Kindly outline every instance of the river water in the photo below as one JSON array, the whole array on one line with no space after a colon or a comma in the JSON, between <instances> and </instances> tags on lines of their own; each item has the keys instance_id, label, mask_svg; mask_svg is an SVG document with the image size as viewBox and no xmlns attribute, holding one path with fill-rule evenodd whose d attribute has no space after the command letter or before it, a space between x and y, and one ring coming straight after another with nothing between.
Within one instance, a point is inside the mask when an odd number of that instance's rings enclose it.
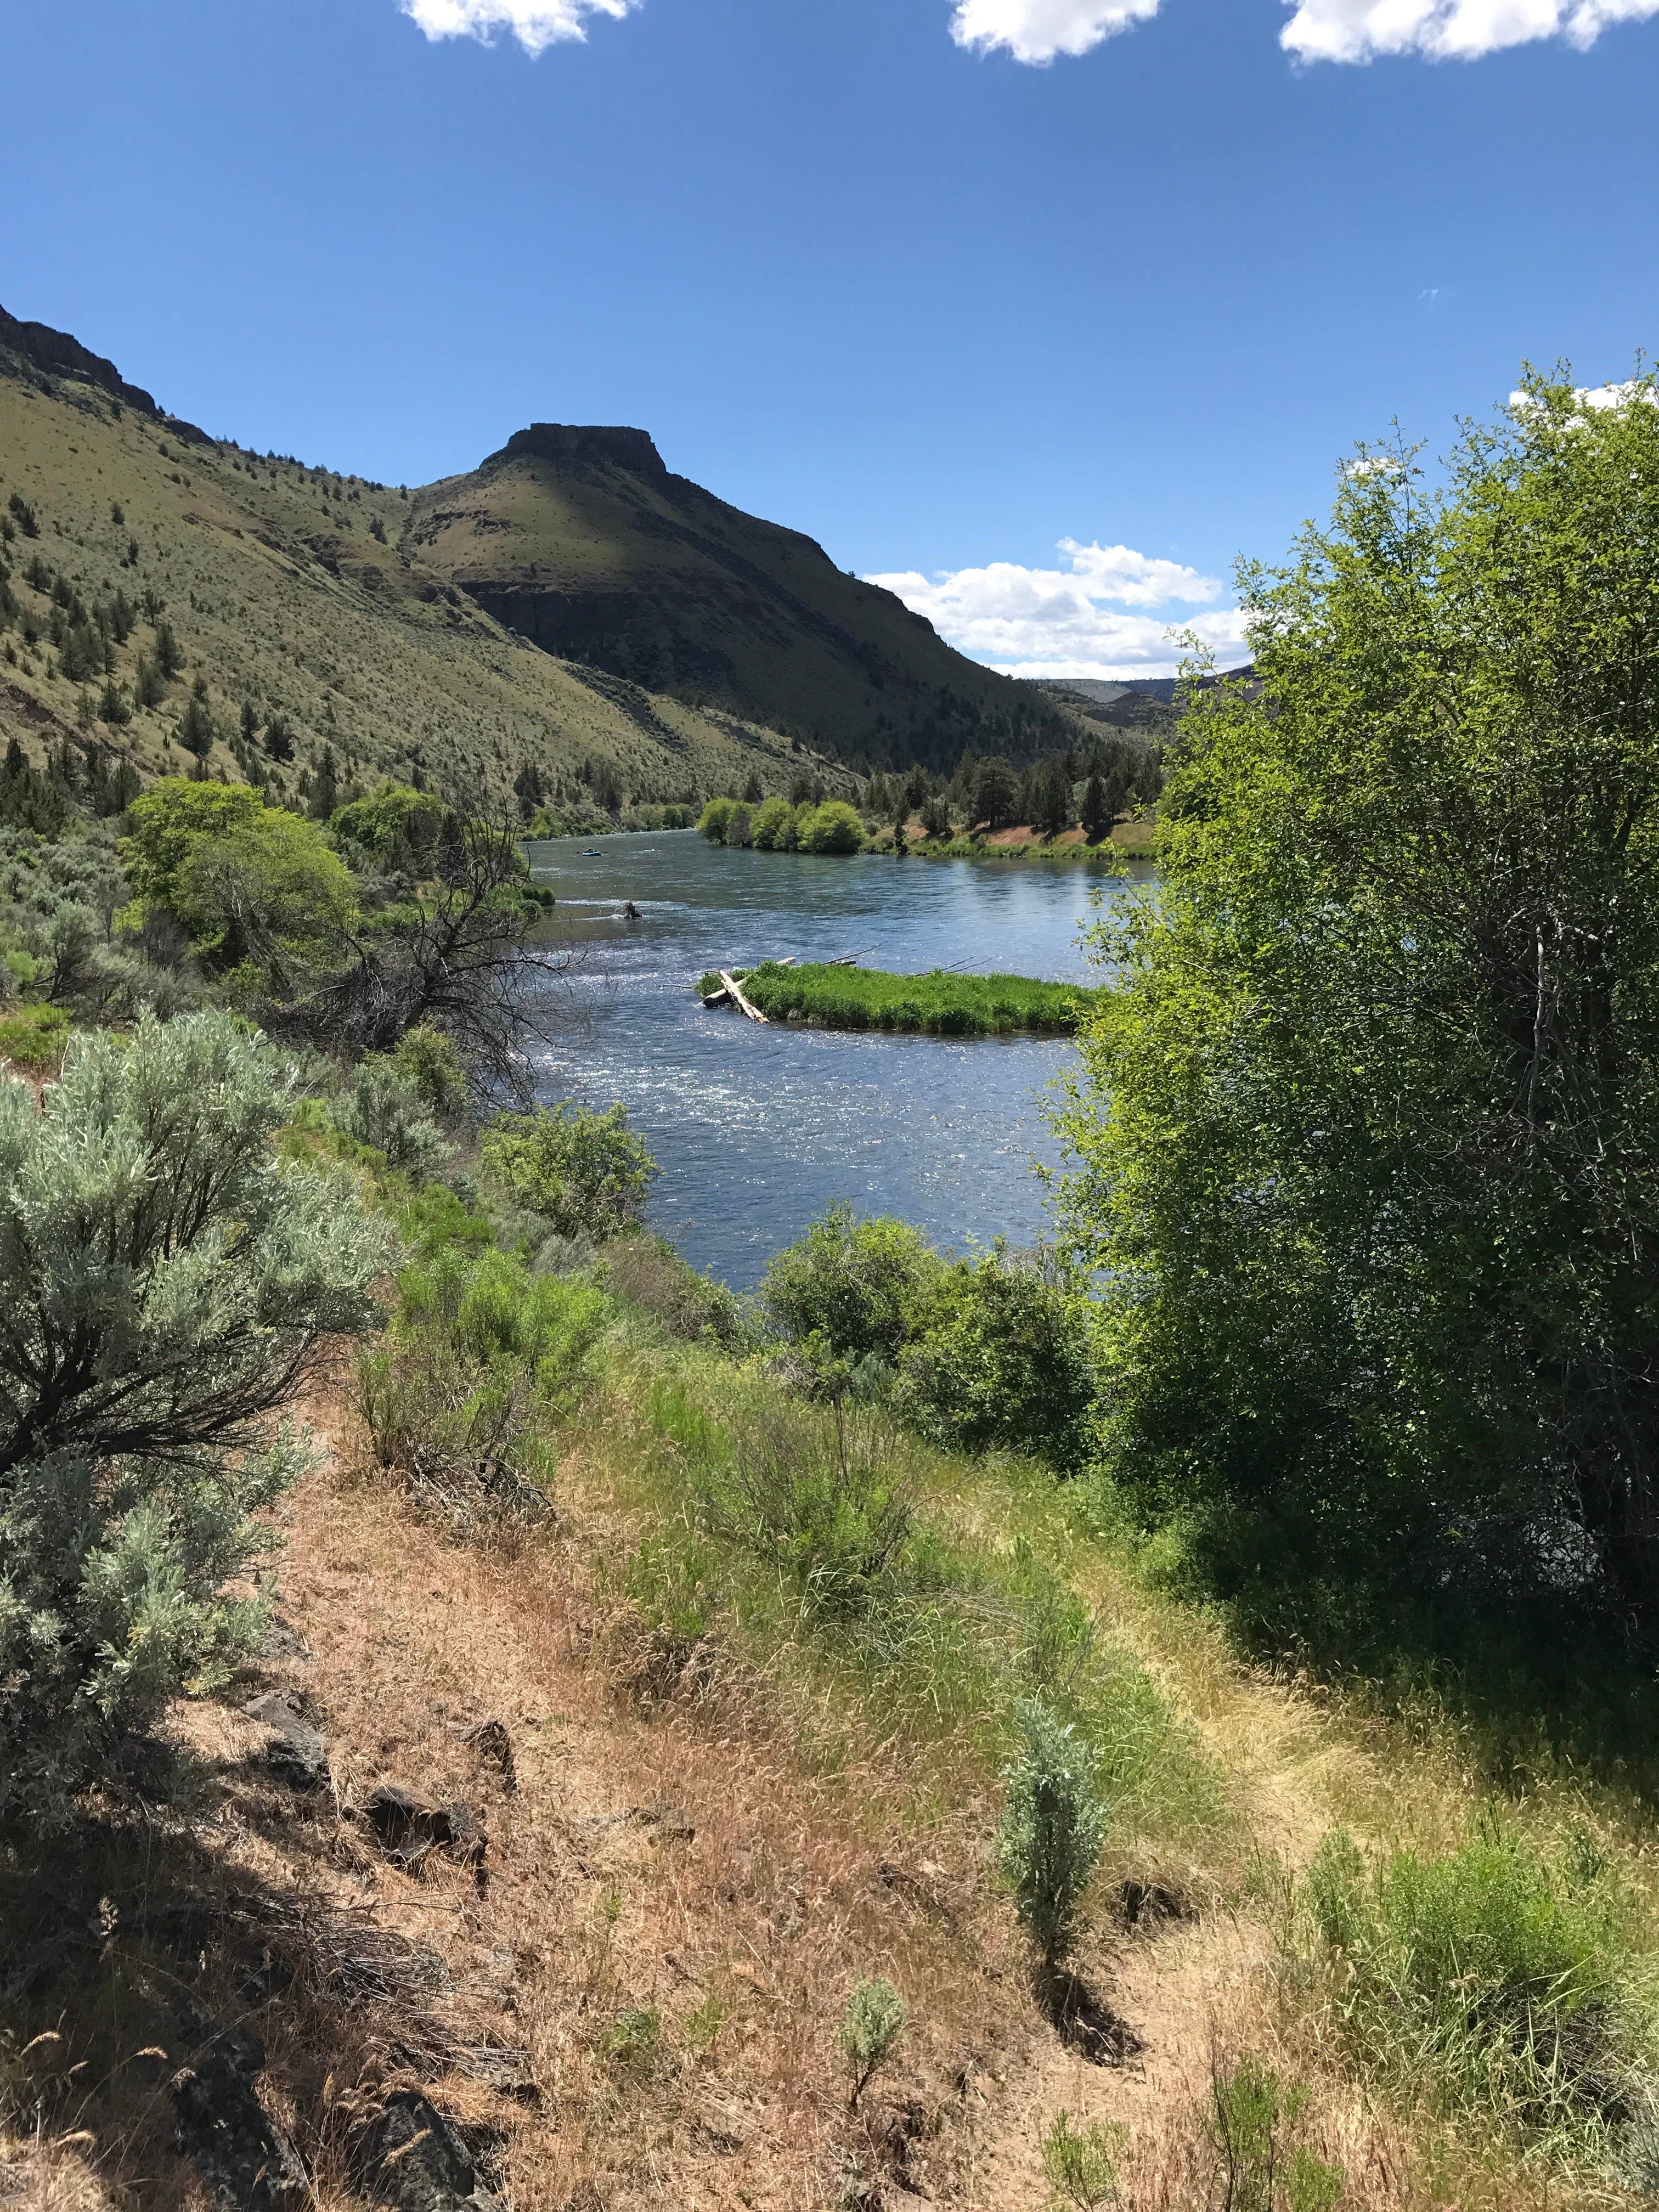
<instances>
[{"instance_id":1,"label":"river water","mask_svg":"<svg viewBox=\"0 0 1659 2212\"><path fill-rule=\"evenodd\" d=\"M1077 943L1095 894L1110 900L1121 887L1083 868L767 854L712 847L692 831L546 841L528 847L535 878L558 898L545 939L576 956L555 992L558 1032L538 1065L539 1093L602 1108L620 1098L661 1166L649 1219L696 1266L740 1290L754 1286L771 1254L836 1201L848 1200L859 1214L893 1213L916 1224L945 1249L1006 1235L1017 1246L1038 1241L1048 1219L1032 1158L1054 1164L1058 1151L1042 1119L1044 1092L1072 1056L1069 1045L1049 1037L958 1041L756 1025L730 1010L704 1010L694 988L702 972L793 953L805 960L857 952L863 964L914 972L956 963L1060 981L1097 981ZM623 916L630 898L642 919Z\"/></svg>"}]
</instances>

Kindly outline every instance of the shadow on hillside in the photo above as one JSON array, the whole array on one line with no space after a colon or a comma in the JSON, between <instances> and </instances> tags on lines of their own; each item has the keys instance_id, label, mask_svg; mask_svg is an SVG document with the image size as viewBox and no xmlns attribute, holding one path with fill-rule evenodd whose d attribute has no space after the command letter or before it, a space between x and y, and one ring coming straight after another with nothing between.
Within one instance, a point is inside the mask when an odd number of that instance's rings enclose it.
<instances>
[{"instance_id":1,"label":"shadow on hillside","mask_svg":"<svg viewBox=\"0 0 1659 2212\"><path fill-rule=\"evenodd\" d=\"M1646 1808L1659 1807L1659 1633L1640 1632L1588 1582L1552 1583L1519 1540L1504 1533L1450 1554L1404 1525L1368 1531L1356 1521L1322 1547L1309 1529L1267 1516L1234 1521L1224 1540L1185 1563L1197 1587L1222 1603L1241 1646L1258 1660L1340 1698L1346 1708L1439 1739L1455 1738L1461 1763L1498 1791L1517 1796L1565 1778L1606 1786Z\"/></svg>"},{"instance_id":2,"label":"shadow on hillside","mask_svg":"<svg viewBox=\"0 0 1659 2212\"><path fill-rule=\"evenodd\" d=\"M303 1866L333 1856L333 1801L314 1809L282 1790L233 1779L221 1800L189 1818L171 1792L138 1797L43 1844L0 1844L0 2100L17 2132L91 2136L90 2159L125 2203L158 2212L186 2201L192 2171L252 2212L311 2202L305 2173L319 2179L344 2171L350 2131L366 2104L336 2087L434 2076L455 2057L455 2034L434 2008L450 1984L441 1958L307 1887ZM249 1870L248 1858L276 1861L267 1880Z\"/></svg>"}]
</instances>

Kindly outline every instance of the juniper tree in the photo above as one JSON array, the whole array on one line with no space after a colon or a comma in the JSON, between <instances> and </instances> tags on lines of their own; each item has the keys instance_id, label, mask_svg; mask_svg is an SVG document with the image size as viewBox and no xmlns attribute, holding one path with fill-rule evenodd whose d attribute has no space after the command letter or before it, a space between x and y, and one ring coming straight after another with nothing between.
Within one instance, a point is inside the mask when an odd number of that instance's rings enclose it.
<instances>
[{"instance_id":1,"label":"juniper tree","mask_svg":"<svg viewBox=\"0 0 1659 2212\"><path fill-rule=\"evenodd\" d=\"M225 1588L269 1543L251 1517L292 1481L306 1460L301 1441L270 1418L294 1396L325 1336L362 1330L377 1316L370 1286L389 1263L389 1232L362 1215L344 1178L277 1165L269 1140L288 1109L288 1081L268 1047L228 1013L141 1021L130 1040L86 1033L71 1039L61 1077L40 1105L21 1083L0 1083L0 1819L50 1824L126 1734L143 1727L185 1682L214 1680L258 1638L259 1608Z\"/></svg>"}]
</instances>

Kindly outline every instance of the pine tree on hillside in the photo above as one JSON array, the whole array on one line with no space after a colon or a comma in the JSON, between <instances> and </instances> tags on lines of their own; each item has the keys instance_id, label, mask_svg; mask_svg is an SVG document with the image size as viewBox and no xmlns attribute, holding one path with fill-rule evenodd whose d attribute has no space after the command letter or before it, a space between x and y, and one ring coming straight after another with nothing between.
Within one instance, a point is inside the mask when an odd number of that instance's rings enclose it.
<instances>
[{"instance_id":1,"label":"pine tree on hillside","mask_svg":"<svg viewBox=\"0 0 1659 2212\"><path fill-rule=\"evenodd\" d=\"M1109 803L1103 778L1097 769L1091 775L1086 785L1082 805L1082 823L1086 841L1091 844L1099 843L1110 834L1114 815Z\"/></svg>"}]
</instances>

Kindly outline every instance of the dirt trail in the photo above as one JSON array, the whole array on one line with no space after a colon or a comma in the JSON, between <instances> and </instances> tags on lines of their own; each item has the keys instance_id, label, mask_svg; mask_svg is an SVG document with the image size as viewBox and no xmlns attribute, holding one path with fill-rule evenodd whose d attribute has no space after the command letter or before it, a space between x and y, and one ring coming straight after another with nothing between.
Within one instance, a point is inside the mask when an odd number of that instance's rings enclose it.
<instances>
[{"instance_id":1,"label":"dirt trail","mask_svg":"<svg viewBox=\"0 0 1659 2212\"><path fill-rule=\"evenodd\" d=\"M234 1896L258 1894L272 1924L305 1926L315 1957L346 1953L349 1972L225 1971L216 2014L258 2035L269 2056L260 2089L318 2175L317 2206L347 2205L345 2150L359 2088L418 2084L464 2128L489 2179L516 2212L631 2212L644 2206L784 2212L929 2203L968 2212L1041 2212L1048 2201L1037 2146L1054 2113L1128 2123L1141 2144L1138 2212L1190 2212L1205 2201L1192 2167L1214 2045L1264 2035L1262 1931L1223 1909L1099 1929L1078 1963L1108 2014L1109 2064L1069 2050L1037 2004L1024 1948L989 1873L989 1800L916 1838L875 1832L857 1789L816 1778L781 1727L766 1682L691 1668L665 1698L642 1702L622 1609L597 1595L592 1555L615 1534L578 1518L497 1550L447 1541L382 1483L351 1479L357 1443L333 1401L310 1407L324 1461L282 1506L276 1626L261 1692L285 1697L324 1739L331 1786L296 1793L260 1764L272 1730L240 1710L251 1693L179 1707L175 1724L210 1771L191 1845ZM854 1979L883 1972L905 1993L912 2017L896 2059L850 2114L834 2032ZM364 1814L383 1785L466 1810L457 1828L488 1845L434 1849L415 1868L398 1864ZM171 2157L153 2109L166 2103L159 2083L112 2201L152 2212L208 2203L198 2176ZM9 2203L90 2209L78 2160L47 2167L0 2142ZM1380 2156L1369 2119L1347 2112L1350 2160ZM1413 2202L1392 2182L1353 2200L1370 2210ZM1237 1729L1243 1704L1204 1723ZM1271 1767L1274 1715L1258 1720Z\"/></svg>"},{"instance_id":2,"label":"dirt trail","mask_svg":"<svg viewBox=\"0 0 1659 2212\"><path fill-rule=\"evenodd\" d=\"M289 1668L322 1717L339 1800L349 1808L384 1782L475 1804L490 1832L485 1887L430 1863L417 1881L361 1853L350 1880L367 1911L449 1961L468 2033L523 2048L542 2095L538 2110L451 2077L442 2094L453 2110L500 2131L502 2172L517 2206L747 2205L791 2212L836 2202L854 2170L878 2180L890 2205L912 2193L970 2212L1044 2204L1038 2142L1054 2112L1127 2122L1152 2139L1179 2132L1206 2087L1212 2047L1255 2008L1264 1937L1224 1912L1106 1931L1081 1962L1087 1979L1127 2027L1119 2063L1103 2066L1067 2049L1035 2002L1022 1948L988 1876L988 1804L921 1843L866 1832L845 1789L814 1782L770 1734L763 1685L739 1684L645 1708L617 1688L617 1650L589 1587L587 1542L574 1528L501 1555L447 1543L380 1486L353 1486L331 1468L298 1492L288 1507L283 1613L307 1655ZM848 2115L834 2027L856 1975L887 1972L908 1997L913 2018L899 2061L869 2095L867 2115ZM504 1725L515 1786L467 1738L485 1720ZM1284 1715L1262 1714L1262 1735L1276 1743ZM350 1462L351 1437L324 1437Z\"/></svg>"}]
</instances>

